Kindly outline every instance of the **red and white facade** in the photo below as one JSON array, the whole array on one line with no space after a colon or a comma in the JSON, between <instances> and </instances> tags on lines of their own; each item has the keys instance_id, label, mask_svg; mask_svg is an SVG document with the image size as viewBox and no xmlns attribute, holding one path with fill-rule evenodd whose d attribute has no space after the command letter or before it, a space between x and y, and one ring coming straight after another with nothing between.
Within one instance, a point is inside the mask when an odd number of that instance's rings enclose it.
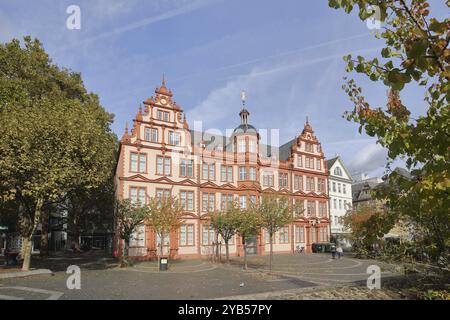
<instances>
[{"instance_id":1,"label":"red and white facade","mask_svg":"<svg viewBox=\"0 0 450 320\"><path fill-rule=\"evenodd\" d=\"M210 212L223 210L231 199L236 200L244 207L251 201L258 201L264 193L275 192L289 196L291 203L298 202L305 210L295 213L295 222L278 231L274 239L274 252L294 252L297 247L304 247L307 253L311 251L311 244L317 242L328 242L330 230L328 200L328 167L324 159L324 153L308 121L297 138L279 147L271 147L262 143L259 132L248 123L249 113L244 107L240 113L241 123L229 138L190 130L183 111L173 99L173 95L163 81L162 86L156 89L154 96L144 101L144 108L139 108L130 134L127 127L121 140L115 177L116 195L119 199L130 198L134 201L148 202L150 198L158 198L172 195L181 201L185 211L184 224L180 229L171 233L164 241L166 251L172 258L199 257L212 255L215 236L209 222ZM159 241L150 227L143 224L136 231L130 246L129 256L136 259L150 259L156 256ZM262 229L260 234L248 243L248 253L263 254L269 253L268 237ZM230 243L230 255L241 255L244 250L238 235ZM119 254L119 241L116 241L115 252Z\"/></svg>"}]
</instances>

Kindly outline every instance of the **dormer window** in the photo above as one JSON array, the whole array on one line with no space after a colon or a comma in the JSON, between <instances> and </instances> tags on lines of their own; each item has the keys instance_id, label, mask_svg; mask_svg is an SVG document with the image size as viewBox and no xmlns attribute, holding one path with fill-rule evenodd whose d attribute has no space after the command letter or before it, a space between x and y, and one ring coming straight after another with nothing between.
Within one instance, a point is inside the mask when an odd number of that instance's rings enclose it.
<instances>
[{"instance_id":1,"label":"dormer window","mask_svg":"<svg viewBox=\"0 0 450 320\"><path fill-rule=\"evenodd\" d=\"M334 170L334 174L338 176L342 176L342 171L340 167L336 167Z\"/></svg>"}]
</instances>

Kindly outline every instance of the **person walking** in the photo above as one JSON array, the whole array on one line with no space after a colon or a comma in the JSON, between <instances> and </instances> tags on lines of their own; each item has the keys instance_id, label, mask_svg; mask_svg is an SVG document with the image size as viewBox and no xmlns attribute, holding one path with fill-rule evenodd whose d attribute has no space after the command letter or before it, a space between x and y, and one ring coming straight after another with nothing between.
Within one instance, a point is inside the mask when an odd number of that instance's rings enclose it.
<instances>
[{"instance_id":1,"label":"person walking","mask_svg":"<svg viewBox=\"0 0 450 320\"><path fill-rule=\"evenodd\" d=\"M336 250L337 251L338 259L342 259L341 258L343 255L343 248L339 245Z\"/></svg>"},{"instance_id":2,"label":"person walking","mask_svg":"<svg viewBox=\"0 0 450 320\"><path fill-rule=\"evenodd\" d=\"M336 247L334 243L333 245L332 243L331 248L332 259L335 259L336 251Z\"/></svg>"}]
</instances>

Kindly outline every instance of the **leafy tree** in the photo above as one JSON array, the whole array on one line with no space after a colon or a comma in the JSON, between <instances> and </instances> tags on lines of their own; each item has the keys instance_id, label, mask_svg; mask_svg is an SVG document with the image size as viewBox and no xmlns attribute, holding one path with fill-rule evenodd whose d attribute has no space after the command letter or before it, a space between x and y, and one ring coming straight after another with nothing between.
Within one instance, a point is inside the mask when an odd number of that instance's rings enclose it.
<instances>
[{"instance_id":1,"label":"leafy tree","mask_svg":"<svg viewBox=\"0 0 450 320\"><path fill-rule=\"evenodd\" d=\"M39 222L45 206L62 198L70 191L76 189L95 189L111 176L114 162L115 137L109 127L113 118L101 107L97 95L87 94L79 74L70 72L53 64L39 42L26 37L23 49L17 39L0 46L0 179L1 201L15 201L19 208L18 213L19 229L23 238L23 270L28 270L30 265L32 236Z\"/></svg>"},{"instance_id":2,"label":"leafy tree","mask_svg":"<svg viewBox=\"0 0 450 320\"><path fill-rule=\"evenodd\" d=\"M163 249L164 247L164 240L166 236L169 236L171 231L177 231L185 221L183 219L184 211L178 200L172 196L171 196L160 199L150 199L149 204L147 207L146 220L145 218L146 223L152 227L161 240L160 241L160 254L164 255Z\"/></svg>"},{"instance_id":3,"label":"leafy tree","mask_svg":"<svg viewBox=\"0 0 450 320\"><path fill-rule=\"evenodd\" d=\"M389 164L397 158L403 158L412 176L411 180L394 176L388 180L392 190L398 192L379 192L376 197L385 199L387 207L397 214L397 220L414 221L434 244L433 255L437 259L446 255L447 248L450 244L449 210L450 202L450 149L448 145L450 134L449 102L450 98L450 50L448 46L450 41L450 18L441 19L431 16L430 5L424 0L377 1L373 0L329 0L329 5L334 8L342 8L349 14L357 5L359 12L359 19L364 20L375 15L376 11L369 8L369 4L378 6L383 27L381 34L376 32L376 37L386 42L378 57L367 59L361 56L355 58L350 55L345 57L348 72L355 71L376 82L380 81L391 90L386 108L374 108L365 99L361 90L354 79L348 79L343 89L349 96L354 106L353 110L345 114L346 118L359 124L359 132L365 131L368 135L377 137L377 142L388 150ZM400 93L407 83L424 92L426 112L415 118L411 117L411 111L400 101ZM388 171L388 177L393 174ZM445 5L450 6L448 0Z\"/></svg>"},{"instance_id":4,"label":"leafy tree","mask_svg":"<svg viewBox=\"0 0 450 320\"><path fill-rule=\"evenodd\" d=\"M245 208L241 208L238 210L236 210L236 214L234 216L236 231L240 236L242 241L243 248L244 254L244 269L247 269L247 246L246 242L248 238L259 234L261 226L261 219L256 207L252 202Z\"/></svg>"},{"instance_id":5,"label":"leafy tree","mask_svg":"<svg viewBox=\"0 0 450 320\"><path fill-rule=\"evenodd\" d=\"M382 237L391 230L395 222L394 216L384 209L380 204L370 203L365 203L347 211L346 215L343 218L343 223L345 227L352 230L352 234L353 242L358 252L363 251L372 251L379 248Z\"/></svg>"},{"instance_id":6,"label":"leafy tree","mask_svg":"<svg viewBox=\"0 0 450 320\"><path fill-rule=\"evenodd\" d=\"M273 238L276 232L281 228L287 225L293 221L293 212L290 210L288 198L284 196L278 196L274 194L268 194L263 196L261 204L256 207L257 212L260 217L261 227L264 228L269 235L270 251L269 269L272 270L273 258Z\"/></svg>"},{"instance_id":7,"label":"leafy tree","mask_svg":"<svg viewBox=\"0 0 450 320\"><path fill-rule=\"evenodd\" d=\"M115 196L112 175L104 184L92 190L80 189L71 190L66 196L61 207L67 210L68 239L70 246L78 250L80 247L80 234L86 233L101 229L106 230L111 230L114 210Z\"/></svg>"},{"instance_id":8,"label":"leafy tree","mask_svg":"<svg viewBox=\"0 0 450 320\"><path fill-rule=\"evenodd\" d=\"M229 264L229 242L232 237L236 234L236 216L240 209L237 202L234 201L229 203L227 209L222 212L219 212L211 216L211 223L215 230L217 234L221 236L225 244L226 256L226 260Z\"/></svg>"},{"instance_id":9,"label":"leafy tree","mask_svg":"<svg viewBox=\"0 0 450 320\"><path fill-rule=\"evenodd\" d=\"M125 199L123 200L118 200L116 206L116 226L118 233L119 237L124 241L123 251L121 257L121 266L124 267L130 264L128 257L129 245L133 234L136 230L137 226L143 223L147 217L148 213L148 208L144 206L137 204L133 204L130 199Z\"/></svg>"}]
</instances>

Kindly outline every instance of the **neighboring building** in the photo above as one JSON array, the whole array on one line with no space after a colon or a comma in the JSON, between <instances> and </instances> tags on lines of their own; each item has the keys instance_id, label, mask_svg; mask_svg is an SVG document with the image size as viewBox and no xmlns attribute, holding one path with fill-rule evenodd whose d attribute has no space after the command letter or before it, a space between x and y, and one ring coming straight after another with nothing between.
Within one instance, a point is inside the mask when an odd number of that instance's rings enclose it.
<instances>
[{"instance_id":1,"label":"neighboring building","mask_svg":"<svg viewBox=\"0 0 450 320\"><path fill-rule=\"evenodd\" d=\"M347 210L352 208L352 177L343 162L343 160L338 156L327 161L329 174L329 183L328 187L329 191L329 204L330 212L331 234L337 239L339 243L345 246L349 246L350 245L348 237L350 231L345 228L343 224L343 218L347 211Z\"/></svg>"},{"instance_id":2,"label":"neighboring building","mask_svg":"<svg viewBox=\"0 0 450 320\"><path fill-rule=\"evenodd\" d=\"M356 175L352 175L354 182L352 185L352 197L353 207L356 208L360 205L365 203L366 204L376 204L376 200L372 199L371 192L374 188L384 181L380 178L370 178L365 174L360 174Z\"/></svg>"},{"instance_id":3,"label":"neighboring building","mask_svg":"<svg viewBox=\"0 0 450 320\"><path fill-rule=\"evenodd\" d=\"M171 195L180 200L185 210L185 224L165 239L159 239L150 227L143 224L137 228L130 245L129 255L137 259L149 259L156 256L158 245L162 240L166 251L172 258L206 256L213 253L214 230L210 227L209 218L211 212L225 209L230 200L238 200L243 207L248 205L250 201L258 201L265 192L277 192L290 197L291 203L298 201L305 210L297 213L295 222L276 233L274 252L293 252L297 246L302 246L310 253L312 242L329 242L328 194L327 185L328 171L321 146L308 122L299 136L278 148L262 144L258 130L249 123L249 111L244 106L240 113L241 123L229 137L190 130L183 110L173 99L172 92L166 86L163 79L162 87L155 89L155 95L144 102L144 109L139 108L130 136L127 127L120 143L115 180L117 199L130 198L134 202L146 202L151 198L159 199ZM259 235L248 240L248 253L265 254L269 251L268 235L262 229ZM231 240L230 255L241 255L243 251L240 239L237 235ZM121 241L115 240L115 255L120 254Z\"/></svg>"},{"instance_id":4,"label":"neighboring building","mask_svg":"<svg viewBox=\"0 0 450 320\"><path fill-rule=\"evenodd\" d=\"M371 192L387 183L388 182L378 177L368 178L367 174L358 173L358 174L352 176L355 181L352 186L353 207L355 209L364 204L373 206L379 209L385 210L385 203L381 200L373 199ZM383 238L398 238L403 240L412 238L409 228L404 225L406 224L402 221L396 224ZM411 177L410 173L405 169L397 167L394 171L408 179L412 178Z\"/></svg>"}]
</instances>

